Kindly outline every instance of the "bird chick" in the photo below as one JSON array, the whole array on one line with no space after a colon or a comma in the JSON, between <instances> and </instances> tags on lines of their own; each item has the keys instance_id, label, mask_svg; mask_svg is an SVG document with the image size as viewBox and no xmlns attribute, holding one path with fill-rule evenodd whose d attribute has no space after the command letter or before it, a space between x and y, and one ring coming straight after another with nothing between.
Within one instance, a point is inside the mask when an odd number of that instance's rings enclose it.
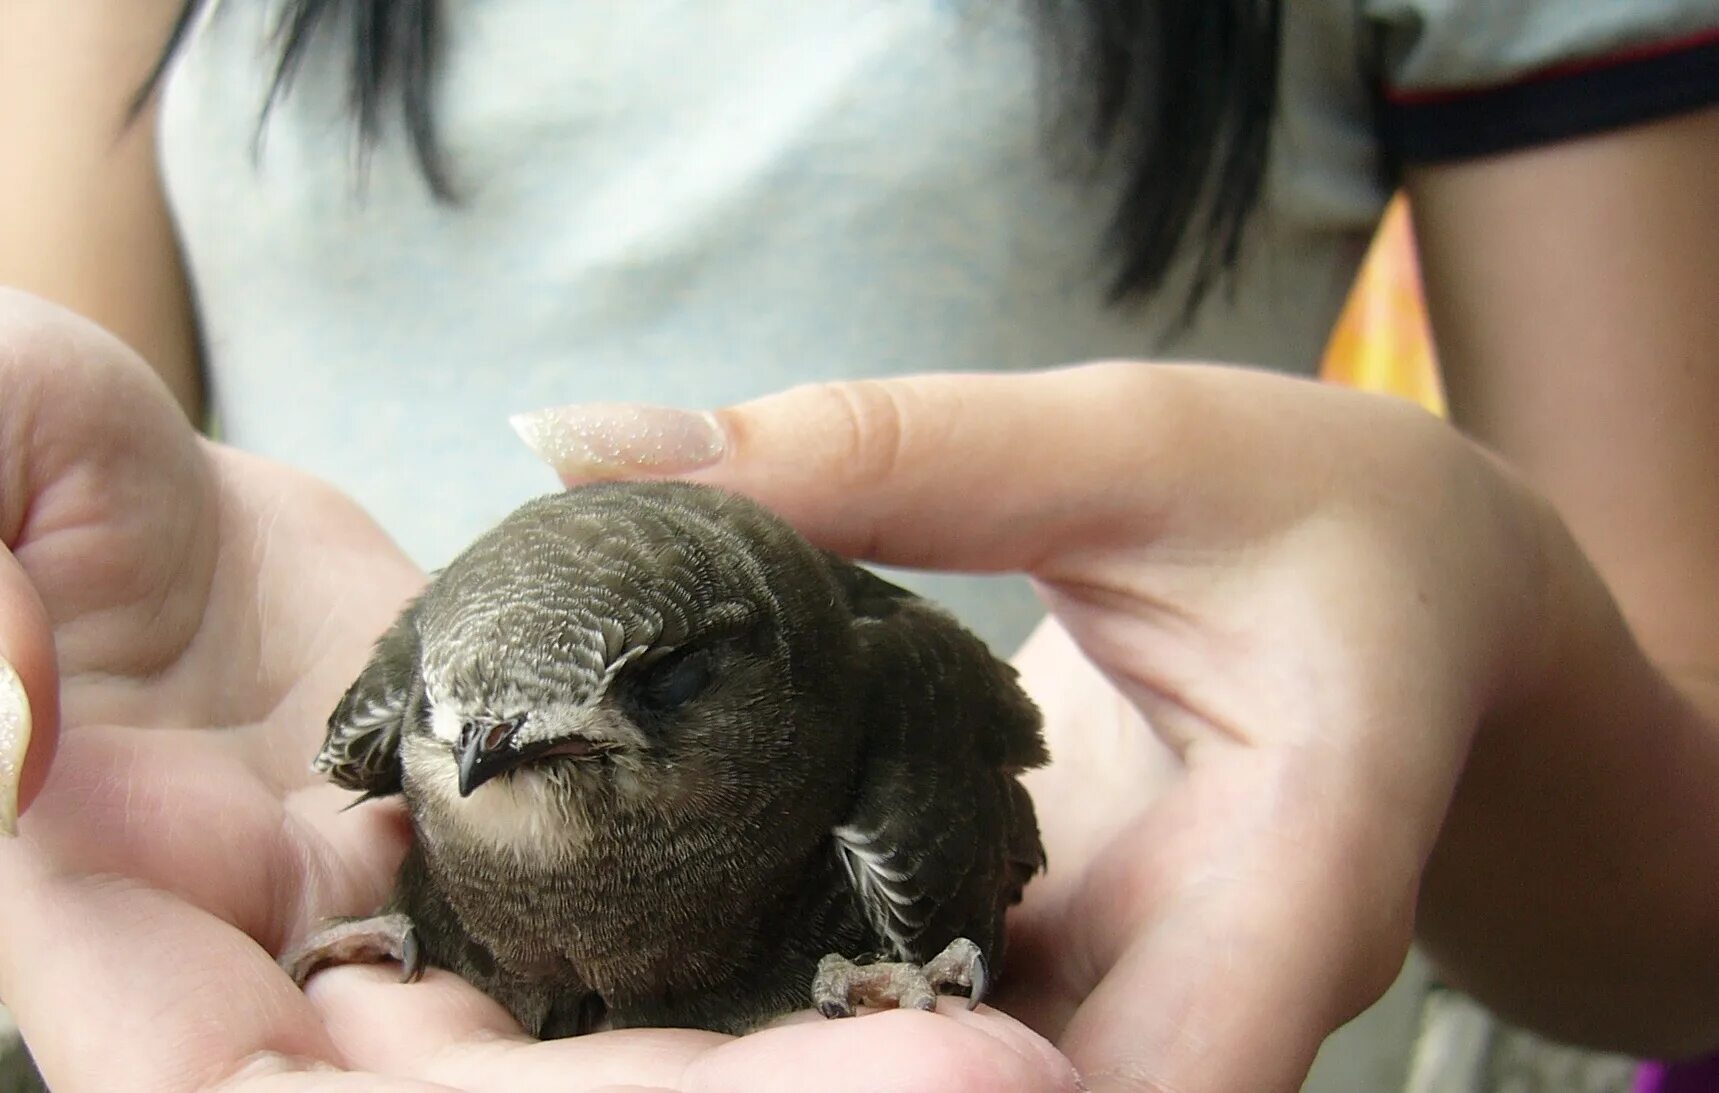
<instances>
[{"instance_id":1,"label":"bird chick","mask_svg":"<svg viewBox=\"0 0 1719 1093\"><path fill-rule=\"evenodd\" d=\"M505 1005L527 1030L546 1039L610 1026L684 1026L738 1033L809 1004L837 1017L862 1004L933 1006L935 991L966 987L974 1001L1002 960L1004 912L1045 862L1031 802L1016 775L1046 760L1038 714L1009 667L941 610L844 559L816 549L757 503L706 486L662 482L590 485L529 502L463 552L404 610L333 714L316 768L367 797L402 795L416 834L391 898L375 917L335 923L281 960L298 982L326 964L398 959L412 978L427 964L454 971Z\"/></svg>"}]
</instances>

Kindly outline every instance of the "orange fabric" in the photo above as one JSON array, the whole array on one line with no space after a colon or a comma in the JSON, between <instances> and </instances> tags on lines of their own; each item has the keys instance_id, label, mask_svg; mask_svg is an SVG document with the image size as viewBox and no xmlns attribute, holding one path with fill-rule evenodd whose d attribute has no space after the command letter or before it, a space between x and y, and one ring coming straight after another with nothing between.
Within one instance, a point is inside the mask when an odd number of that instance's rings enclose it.
<instances>
[{"instance_id":1,"label":"orange fabric","mask_svg":"<svg viewBox=\"0 0 1719 1093\"><path fill-rule=\"evenodd\" d=\"M1389 206L1331 338L1322 365L1322 375L1330 381L1410 398L1441 414L1444 406L1436 359L1427 322L1413 232L1406 203L1400 194Z\"/></svg>"}]
</instances>

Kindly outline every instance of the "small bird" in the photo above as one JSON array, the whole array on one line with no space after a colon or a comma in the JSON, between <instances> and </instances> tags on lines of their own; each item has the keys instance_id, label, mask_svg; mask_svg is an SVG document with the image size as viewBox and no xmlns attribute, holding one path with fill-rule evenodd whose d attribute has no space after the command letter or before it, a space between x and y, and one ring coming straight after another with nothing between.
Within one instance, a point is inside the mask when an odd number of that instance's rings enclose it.
<instances>
[{"instance_id":1,"label":"small bird","mask_svg":"<svg viewBox=\"0 0 1719 1093\"><path fill-rule=\"evenodd\" d=\"M334 712L315 769L367 798L402 795L416 835L389 902L373 917L331 923L280 962L300 984L325 964L398 960L408 980L430 965L454 971L503 1004L527 1031L545 1039L628 1025L694 1027L738 1034L808 1004L835 1018L864 1005L934 1006L936 993L964 987L974 1005L1003 960L1005 912L1045 861L1032 804L1016 775L1047 760L1038 713L1010 668L942 610L837 555L816 549L777 516L739 495L685 482L593 484L528 502L461 554L403 611Z\"/></svg>"}]
</instances>

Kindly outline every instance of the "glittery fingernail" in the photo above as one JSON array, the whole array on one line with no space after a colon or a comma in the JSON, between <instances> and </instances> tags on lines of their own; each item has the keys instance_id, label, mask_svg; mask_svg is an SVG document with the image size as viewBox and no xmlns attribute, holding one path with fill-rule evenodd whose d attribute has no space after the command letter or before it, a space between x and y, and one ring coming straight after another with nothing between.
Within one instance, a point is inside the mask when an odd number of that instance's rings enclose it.
<instances>
[{"instance_id":1,"label":"glittery fingernail","mask_svg":"<svg viewBox=\"0 0 1719 1093\"><path fill-rule=\"evenodd\" d=\"M723 455L725 440L720 426L712 414L644 404L595 403L571 405L516 415L509 420L517 433L539 458L554 468L564 479L583 480L685 473L714 463Z\"/></svg>"},{"instance_id":2,"label":"glittery fingernail","mask_svg":"<svg viewBox=\"0 0 1719 1093\"><path fill-rule=\"evenodd\" d=\"M27 697L20 678L11 665L4 658L0 658L0 836L16 836L19 785L31 733L32 721Z\"/></svg>"}]
</instances>

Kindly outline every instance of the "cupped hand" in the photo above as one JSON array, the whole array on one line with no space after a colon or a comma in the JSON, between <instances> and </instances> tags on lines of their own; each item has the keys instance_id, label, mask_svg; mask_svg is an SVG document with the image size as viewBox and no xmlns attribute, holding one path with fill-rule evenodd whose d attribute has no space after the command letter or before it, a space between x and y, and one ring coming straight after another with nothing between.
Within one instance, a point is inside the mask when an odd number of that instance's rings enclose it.
<instances>
[{"instance_id":1,"label":"cupped hand","mask_svg":"<svg viewBox=\"0 0 1719 1093\"><path fill-rule=\"evenodd\" d=\"M1047 717L1053 765L1029 776L1051 863L1011 920L1009 965L999 1005L1057 1041L1096 1091L1259 1092L1297 1089L1325 1035L1383 993L1408 951L1419 881L1479 721L1534 669L1540 624L1536 556L1546 512L1487 456L1434 417L1402 402L1239 369L1118 363L1015 376L942 376L809 387L704 416L615 406L571 407L523 416L520 432L569 479L672 472L752 493L826 547L898 566L1030 573L1053 613L1017 661Z\"/></svg>"},{"instance_id":2,"label":"cupped hand","mask_svg":"<svg viewBox=\"0 0 1719 1093\"><path fill-rule=\"evenodd\" d=\"M409 833L398 809L384 801L341 812L351 796L316 782L308 767L328 711L421 575L353 504L314 480L195 437L161 384L132 353L90 324L19 294L0 294L0 653L23 681L33 721L17 840L0 840L0 988L54 1090L588 1090L601 1089L724 1090L819 1089L1066 1090L1075 1087L1069 1064L1043 1040L1000 1013L882 1014L846 1022L793 1021L740 1040L688 1031L635 1031L536 1044L484 996L444 972L401 985L390 968L334 968L300 992L271 958L329 915L369 913L383 900Z\"/></svg>"}]
</instances>

